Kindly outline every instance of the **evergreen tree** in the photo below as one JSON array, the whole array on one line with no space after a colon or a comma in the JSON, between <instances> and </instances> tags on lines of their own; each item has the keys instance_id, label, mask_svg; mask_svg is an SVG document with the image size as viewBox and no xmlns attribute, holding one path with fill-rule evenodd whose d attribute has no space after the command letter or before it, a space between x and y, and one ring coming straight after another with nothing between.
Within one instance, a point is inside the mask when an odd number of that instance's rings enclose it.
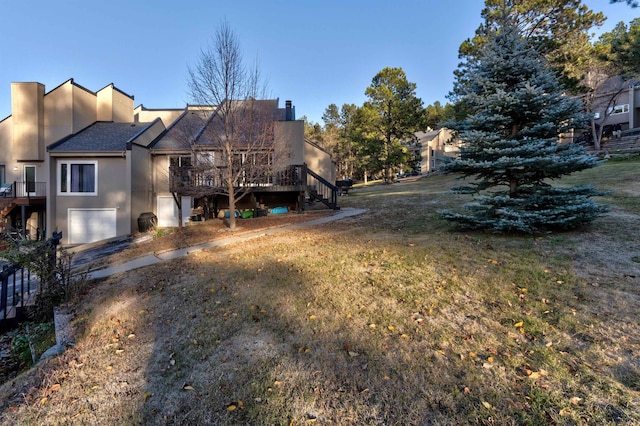
<instances>
[{"instance_id":1,"label":"evergreen tree","mask_svg":"<svg viewBox=\"0 0 640 426\"><path fill-rule=\"evenodd\" d=\"M501 29L482 47L479 55L466 64L467 74L464 79L458 79L454 91L471 114L465 119L449 124L465 143L458 158L448 164L445 170L476 178L470 184L456 188L454 192L480 195L476 203L466 206L470 214L447 211L441 212L442 216L465 229L485 229L498 232L513 231L532 233L550 229L573 229L591 221L607 210L589 198L601 194L591 186L555 187L550 185L551 180L598 165L596 158L586 154L580 145L558 143L562 133L584 122L580 101L565 96L556 76L546 63L544 57L527 44L514 24L506 17Z\"/></svg>"}]
</instances>

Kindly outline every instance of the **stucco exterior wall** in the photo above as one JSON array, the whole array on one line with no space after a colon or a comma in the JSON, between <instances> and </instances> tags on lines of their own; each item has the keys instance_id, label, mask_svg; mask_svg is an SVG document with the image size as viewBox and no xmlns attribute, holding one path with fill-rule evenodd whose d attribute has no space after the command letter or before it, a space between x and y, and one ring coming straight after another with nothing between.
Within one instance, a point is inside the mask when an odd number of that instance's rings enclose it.
<instances>
[{"instance_id":1,"label":"stucco exterior wall","mask_svg":"<svg viewBox=\"0 0 640 426\"><path fill-rule=\"evenodd\" d=\"M13 132L12 133L12 159L16 161L44 161L45 152L44 147L44 113L45 109L44 100L44 85L37 83L11 83L11 100Z\"/></svg>"},{"instance_id":2,"label":"stucco exterior wall","mask_svg":"<svg viewBox=\"0 0 640 426\"><path fill-rule=\"evenodd\" d=\"M17 178L17 174L13 171L13 167L17 167L17 163L13 159L12 149L13 131L13 117L10 116L0 122L0 165L5 165L5 182L14 182Z\"/></svg>"},{"instance_id":3,"label":"stucco exterior wall","mask_svg":"<svg viewBox=\"0 0 640 426\"><path fill-rule=\"evenodd\" d=\"M72 89L72 133L76 133L94 123L97 119L96 108L97 107L95 94L83 88L73 84Z\"/></svg>"},{"instance_id":4,"label":"stucco exterior wall","mask_svg":"<svg viewBox=\"0 0 640 426\"><path fill-rule=\"evenodd\" d=\"M300 120L294 121L279 121L274 123L275 151L274 156L274 160L276 168L280 166L284 167L290 165L303 164L305 153L304 130L304 121Z\"/></svg>"},{"instance_id":5,"label":"stucco exterior wall","mask_svg":"<svg viewBox=\"0 0 640 426\"><path fill-rule=\"evenodd\" d=\"M149 110L145 109L143 106L139 106L134 109L134 122L148 122L152 121L157 118L161 119L166 127L167 127L181 115L184 111L184 109L173 109L161 110L157 109Z\"/></svg>"},{"instance_id":6,"label":"stucco exterior wall","mask_svg":"<svg viewBox=\"0 0 640 426\"><path fill-rule=\"evenodd\" d=\"M152 173L152 163L150 154L148 149L137 145L133 145L128 153L127 163L128 174L131 176L127 178L131 185L131 232L137 231L137 219L141 213L153 211L154 200L153 189L153 184L151 179Z\"/></svg>"},{"instance_id":7,"label":"stucco exterior wall","mask_svg":"<svg viewBox=\"0 0 640 426\"><path fill-rule=\"evenodd\" d=\"M331 156L327 152L312 144L305 141L304 157L304 161L311 170L320 175L331 184L335 183L335 168L333 164Z\"/></svg>"},{"instance_id":8,"label":"stucco exterior wall","mask_svg":"<svg viewBox=\"0 0 640 426\"><path fill-rule=\"evenodd\" d=\"M152 158L152 164L151 166L155 192L154 197L158 195L166 195L170 194L169 189L169 155L154 155Z\"/></svg>"},{"instance_id":9,"label":"stucco exterior wall","mask_svg":"<svg viewBox=\"0 0 640 426\"><path fill-rule=\"evenodd\" d=\"M97 92L96 91L97 121L131 122L134 120L133 106L134 108L134 102L133 98L121 92L115 88L113 84L110 84Z\"/></svg>"},{"instance_id":10,"label":"stucco exterior wall","mask_svg":"<svg viewBox=\"0 0 640 426\"><path fill-rule=\"evenodd\" d=\"M47 146L62 138L67 136L73 132L73 124L72 113L73 105L72 92L73 94L71 79L48 93L45 97L45 143Z\"/></svg>"},{"instance_id":11,"label":"stucco exterior wall","mask_svg":"<svg viewBox=\"0 0 640 426\"><path fill-rule=\"evenodd\" d=\"M55 194L55 203L49 203L51 220L48 226L63 232L63 240L69 244L68 213L69 208L93 209L112 208L116 209L116 229L117 235L126 235L131 233L131 208L130 189L127 181L128 175L127 170L127 160L121 156L119 157L108 157L90 158L97 161L97 195L58 195L58 162L63 161L87 161L88 157L52 157L51 170L52 186L51 184L52 199Z\"/></svg>"}]
</instances>

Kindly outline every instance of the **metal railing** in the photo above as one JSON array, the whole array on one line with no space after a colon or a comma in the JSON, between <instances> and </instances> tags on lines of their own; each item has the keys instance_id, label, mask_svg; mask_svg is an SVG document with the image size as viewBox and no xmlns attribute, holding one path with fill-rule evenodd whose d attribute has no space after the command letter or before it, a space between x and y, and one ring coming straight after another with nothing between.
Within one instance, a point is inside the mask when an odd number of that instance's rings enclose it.
<instances>
[{"instance_id":1,"label":"metal railing","mask_svg":"<svg viewBox=\"0 0 640 426\"><path fill-rule=\"evenodd\" d=\"M0 187L0 197L9 198L23 198L42 197L46 197L47 183L45 182L26 182L14 181L12 184Z\"/></svg>"},{"instance_id":2,"label":"metal railing","mask_svg":"<svg viewBox=\"0 0 640 426\"><path fill-rule=\"evenodd\" d=\"M40 290L39 281L33 277L31 271L23 265L14 263L10 263L2 266L0 273L0 320L5 320L10 319L9 313L12 308L16 310L25 307L30 297L37 294ZM49 257L48 261L55 265L57 258L57 249L62 237L62 232L56 233L39 248L41 255Z\"/></svg>"}]
</instances>

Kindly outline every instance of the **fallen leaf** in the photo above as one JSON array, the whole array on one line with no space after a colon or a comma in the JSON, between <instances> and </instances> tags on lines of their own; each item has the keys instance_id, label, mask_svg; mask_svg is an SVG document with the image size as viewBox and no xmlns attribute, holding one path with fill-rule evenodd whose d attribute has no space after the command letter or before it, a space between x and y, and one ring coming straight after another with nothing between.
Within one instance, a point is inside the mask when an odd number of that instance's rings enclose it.
<instances>
[{"instance_id":1,"label":"fallen leaf","mask_svg":"<svg viewBox=\"0 0 640 426\"><path fill-rule=\"evenodd\" d=\"M359 356L359 353L351 351L348 352L348 353L351 357L355 357Z\"/></svg>"},{"instance_id":2,"label":"fallen leaf","mask_svg":"<svg viewBox=\"0 0 640 426\"><path fill-rule=\"evenodd\" d=\"M317 317L314 315L310 315L309 318L311 320L315 320Z\"/></svg>"},{"instance_id":3,"label":"fallen leaf","mask_svg":"<svg viewBox=\"0 0 640 426\"><path fill-rule=\"evenodd\" d=\"M43 397L40 401L41 406L42 405L47 404L45 403L49 400L48 399L47 397Z\"/></svg>"},{"instance_id":4,"label":"fallen leaf","mask_svg":"<svg viewBox=\"0 0 640 426\"><path fill-rule=\"evenodd\" d=\"M369 327L373 329L374 328L376 328L376 324L372 323L368 325L370 326Z\"/></svg>"},{"instance_id":5,"label":"fallen leaf","mask_svg":"<svg viewBox=\"0 0 640 426\"><path fill-rule=\"evenodd\" d=\"M60 384L55 384L51 386L49 390L52 392L54 392L60 390L61 386Z\"/></svg>"},{"instance_id":6,"label":"fallen leaf","mask_svg":"<svg viewBox=\"0 0 640 426\"><path fill-rule=\"evenodd\" d=\"M394 330L394 326L392 325L390 325L387 327L389 331L393 331Z\"/></svg>"},{"instance_id":7,"label":"fallen leaf","mask_svg":"<svg viewBox=\"0 0 640 426\"><path fill-rule=\"evenodd\" d=\"M145 401L152 396L152 393L150 391L146 391L144 394L144 399Z\"/></svg>"},{"instance_id":8,"label":"fallen leaf","mask_svg":"<svg viewBox=\"0 0 640 426\"><path fill-rule=\"evenodd\" d=\"M124 350L120 349L119 349L115 351L116 354L120 354L124 352Z\"/></svg>"},{"instance_id":9,"label":"fallen leaf","mask_svg":"<svg viewBox=\"0 0 640 426\"><path fill-rule=\"evenodd\" d=\"M494 407L491 404L485 401L482 401L482 405L486 408L488 409L492 409Z\"/></svg>"},{"instance_id":10,"label":"fallen leaf","mask_svg":"<svg viewBox=\"0 0 640 426\"><path fill-rule=\"evenodd\" d=\"M236 405L232 404L231 404L227 406L227 410L229 411L233 411L237 409Z\"/></svg>"},{"instance_id":11,"label":"fallen leaf","mask_svg":"<svg viewBox=\"0 0 640 426\"><path fill-rule=\"evenodd\" d=\"M516 323L515 322L514 327L518 328L523 327L523 323L524 325L523 321L521 321Z\"/></svg>"},{"instance_id":12,"label":"fallen leaf","mask_svg":"<svg viewBox=\"0 0 640 426\"><path fill-rule=\"evenodd\" d=\"M193 390L191 391L196 390L191 386L186 384L184 385L183 385L182 389L185 390Z\"/></svg>"},{"instance_id":13,"label":"fallen leaf","mask_svg":"<svg viewBox=\"0 0 640 426\"><path fill-rule=\"evenodd\" d=\"M570 403L574 405L578 405L582 400L582 398L578 397L574 397L570 398Z\"/></svg>"}]
</instances>

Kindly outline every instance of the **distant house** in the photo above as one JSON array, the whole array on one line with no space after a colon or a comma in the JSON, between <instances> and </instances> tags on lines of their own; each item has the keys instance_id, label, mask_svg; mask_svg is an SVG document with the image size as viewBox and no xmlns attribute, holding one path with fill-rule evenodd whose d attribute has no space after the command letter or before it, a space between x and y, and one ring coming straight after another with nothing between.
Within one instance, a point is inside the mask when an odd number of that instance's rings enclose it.
<instances>
[{"instance_id":1,"label":"distant house","mask_svg":"<svg viewBox=\"0 0 640 426\"><path fill-rule=\"evenodd\" d=\"M460 145L459 141L453 140L453 134L451 130L444 128L439 129L417 132L414 135L416 141L414 147L416 153L419 153L421 159L420 163L419 171L424 174L437 171L441 169L444 163L446 157L454 157L458 154Z\"/></svg>"},{"instance_id":2,"label":"distant house","mask_svg":"<svg viewBox=\"0 0 640 426\"><path fill-rule=\"evenodd\" d=\"M636 81L626 81L619 77L612 77L603 82L591 96L589 102L590 114L593 114L597 128L602 127L602 133L605 138L614 136L614 131L619 131L618 136L624 136L628 134L635 134L640 133L640 84Z\"/></svg>"},{"instance_id":3,"label":"distant house","mask_svg":"<svg viewBox=\"0 0 640 426\"><path fill-rule=\"evenodd\" d=\"M215 117L216 106L188 106L183 109L147 109L142 106L134 107L134 98L111 84L94 93L70 80L47 92L41 83L12 83L12 114L0 122L0 227L15 230L32 238L48 235L55 230L63 232L63 244L78 244L131 234L137 230L138 219L142 213L151 212L157 215L161 225L177 226L176 197L182 201L184 219L189 218L190 209L202 201L200 195L216 193L214 180L208 182L212 189L202 192L203 181L197 182L200 187L197 192L193 186L195 175L192 166L200 157L215 156L214 149L208 149L203 136ZM286 151L279 151L282 168L300 173L295 186L284 186L268 180L253 192L247 203L289 203L296 208L304 208L303 197L315 196L335 208L336 188L325 184L336 180L330 154L304 141L303 121L295 121L292 104L288 100L286 108L279 108L277 100L260 102L272 110L275 141L286 147ZM176 173L181 176L180 188L174 186ZM224 199L214 199L220 209L225 207ZM192 133L185 139L185 128L190 128Z\"/></svg>"}]
</instances>

